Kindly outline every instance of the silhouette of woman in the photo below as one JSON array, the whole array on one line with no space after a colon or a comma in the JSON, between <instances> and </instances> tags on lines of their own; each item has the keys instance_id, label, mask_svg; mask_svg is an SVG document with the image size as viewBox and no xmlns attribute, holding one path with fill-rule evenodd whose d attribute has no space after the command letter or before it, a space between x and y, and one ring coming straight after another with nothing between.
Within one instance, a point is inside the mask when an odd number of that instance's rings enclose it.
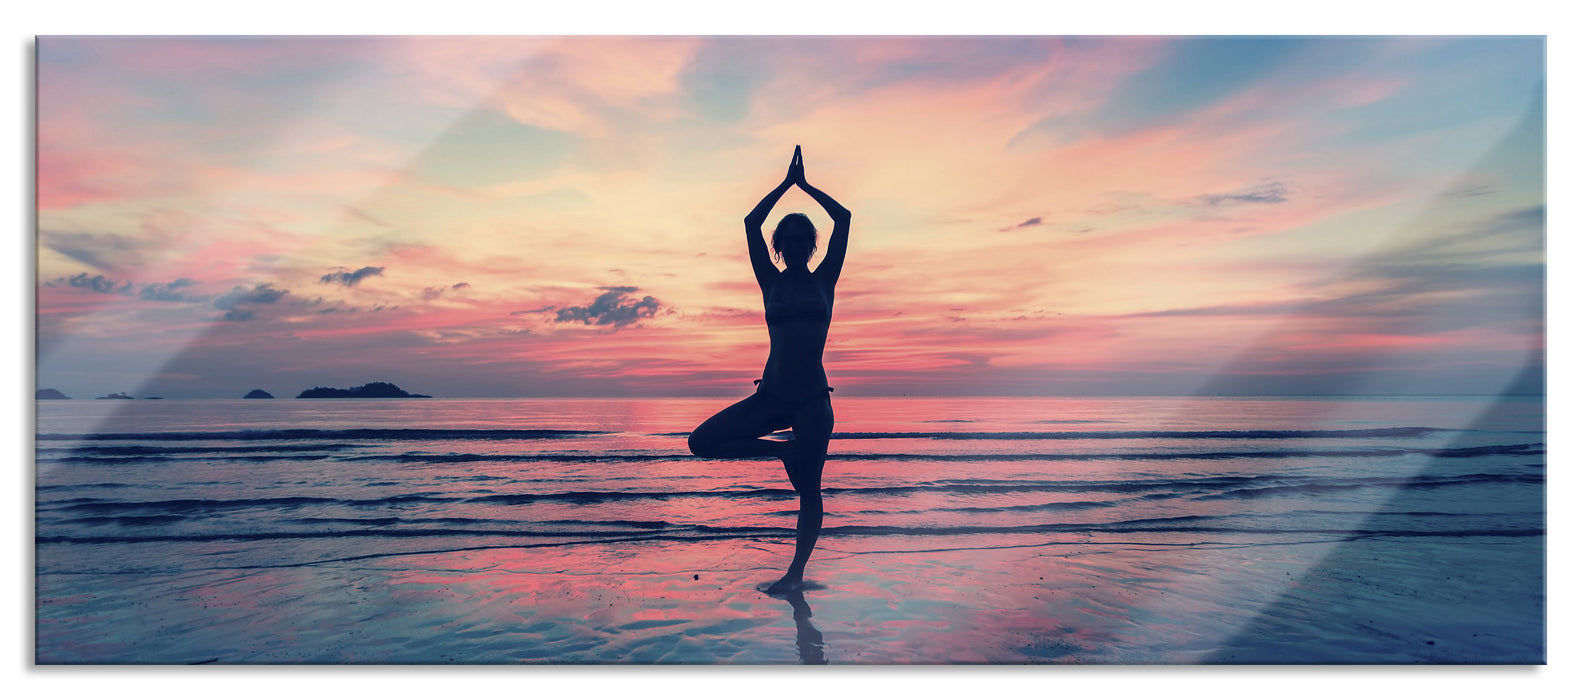
<instances>
[{"instance_id":1,"label":"silhouette of woman","mask_svg":"<svg viewBox=\"0 0 1582 700\"><path fill-rule=\"evenodd\" d=\"M712 458L779 458L800 499L795 555L784 576L765 591L774 594L802 589L804 569L817 540L823 520L821 478L834 418L822 357L831 319L834 291L847 249L850 212L806 181L801 152L797 146L785 178L744 218L749 258L763 297L770 342L769 355L755 393L709 418L690 434L689 447L695 455ZM795 213L785 216L776 227L770 242L786 269L776 269L763 238L762 225L779 198L795 184L821 205L834 222L825 258L815 271L807 267L816 246L816 229L805 214ZM795 438L788 441L766 440L761 436L790 427Z\"/></svg>"}]
</instances>

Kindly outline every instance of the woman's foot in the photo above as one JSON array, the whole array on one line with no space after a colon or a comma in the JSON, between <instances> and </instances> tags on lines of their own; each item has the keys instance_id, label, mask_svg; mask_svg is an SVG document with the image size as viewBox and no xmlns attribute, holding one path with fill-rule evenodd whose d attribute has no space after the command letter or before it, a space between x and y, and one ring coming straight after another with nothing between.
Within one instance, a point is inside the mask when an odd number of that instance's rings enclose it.
<instances>
[{"instance_id":1,"label":"woman's foot","mask_svg":"<svg viewBox=\"0 0 1582 700\"><path fill-rule=\"evenodd\" d=\"M784 594L801 591L806 589L806 584L800 575L794 576L787 574L783 578L763 589L763 592L771 595Z\"/></svg>"}]
</instances>

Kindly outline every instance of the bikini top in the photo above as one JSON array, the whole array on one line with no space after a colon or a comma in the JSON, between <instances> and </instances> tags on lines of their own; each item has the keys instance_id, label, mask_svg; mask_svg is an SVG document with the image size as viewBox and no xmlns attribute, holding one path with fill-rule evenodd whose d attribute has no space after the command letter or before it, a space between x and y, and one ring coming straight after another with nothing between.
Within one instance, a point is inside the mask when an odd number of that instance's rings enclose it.
<instances>
[{"instance_id":1,"label":"bikini top","mask_svg":"<svg viewBox=\"0 0 1582 700\"><path fill-rule=\"evenodd\" d=\"M769 326L796 320L816 320L828 323L831 318L831 309L829 300L823 295L816 280L812 277L799 275L802 279L792 280L784 273L777 277L765 301L765 319Z\"/></svg>"}]
</instances>

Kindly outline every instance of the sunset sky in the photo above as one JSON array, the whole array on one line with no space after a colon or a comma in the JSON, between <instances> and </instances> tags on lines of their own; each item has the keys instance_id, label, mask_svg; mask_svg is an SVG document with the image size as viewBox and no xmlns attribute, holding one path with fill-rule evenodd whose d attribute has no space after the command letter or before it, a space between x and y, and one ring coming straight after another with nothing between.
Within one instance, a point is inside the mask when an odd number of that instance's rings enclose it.
<instances>
[{"instance_id":1,"label":"sunset sky","mask_svg":"<svg viewBox=\"0 0 1582 700\"><path fill-rule=\"evenodd\" d=\"M37 41L37 383L83 399L123 390L138 396L238 398L255 387L286 397L316 385L345 387L380 380L433 396L719 396L750 393L768 350L761 305L741 234L741 217L782 178L794 145L802 145L809 180L854 212L825 363L838 395L1449 394L1542 391L1545 246L1545 42L1540 38L634 38L167 39L42 37ZM793 191L769 218L804 210L825 233L831 222L806 195Z\"/></svg>"}]
</instances>

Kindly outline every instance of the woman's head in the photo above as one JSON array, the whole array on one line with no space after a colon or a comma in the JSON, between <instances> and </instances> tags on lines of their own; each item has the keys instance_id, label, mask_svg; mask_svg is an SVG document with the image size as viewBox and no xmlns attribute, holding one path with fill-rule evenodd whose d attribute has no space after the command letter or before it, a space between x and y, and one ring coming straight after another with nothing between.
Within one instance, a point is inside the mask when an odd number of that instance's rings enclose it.
<instances>
[{"instance_id":1,"label":"woman's head","mask_svg":"<svg viewBox=\"0 0 1582 700\"><path fill-rule=\"evenodd\" d=\"M809 262L816 248L817 235L815 227L806 215L799 213L787 214L778 224L771 237L771 248L788 264Z\"/></svg>"}]
</instances>

